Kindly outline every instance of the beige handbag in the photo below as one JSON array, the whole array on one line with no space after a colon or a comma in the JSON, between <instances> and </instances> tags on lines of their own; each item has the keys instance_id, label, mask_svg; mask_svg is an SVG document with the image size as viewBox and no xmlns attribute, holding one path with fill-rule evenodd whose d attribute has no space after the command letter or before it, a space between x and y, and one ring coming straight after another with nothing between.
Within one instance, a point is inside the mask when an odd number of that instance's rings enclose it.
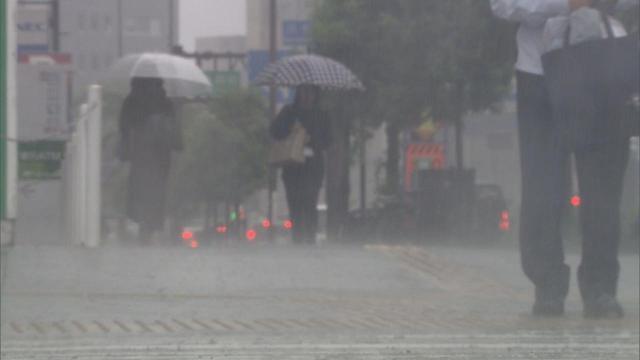
<instances>
[{"instance_id":1,"label":"beige handbag","mask_svg":"<svg viewBox=\"0 0 640 360\"><path fill-rule=\"evenodd\" d=\"M285 139L272 142L269 154L269 163L276 166L282 166L287 164L296 163L301 164L305 162L304 148L308 138L308 134L302 125L297 122L295 122L289 135Z\"/></svg>"}]
</instances>

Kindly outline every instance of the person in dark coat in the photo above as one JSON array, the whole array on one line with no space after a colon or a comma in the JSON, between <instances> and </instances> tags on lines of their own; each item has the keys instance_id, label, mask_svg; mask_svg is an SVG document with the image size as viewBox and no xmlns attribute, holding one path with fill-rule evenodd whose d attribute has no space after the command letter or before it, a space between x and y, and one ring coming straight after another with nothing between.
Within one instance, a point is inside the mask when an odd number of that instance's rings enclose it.
<instances>
[{"instance_id":1,"label":"person in dark coat","mask_svg":"<svg viewBox=\"0 0 640 360\"><path fill-rule=\"evenodd\" d=\"M282 170L282 177L291 219L293 223L292 235L294 243L315 243L318 221L318 212L317 207L319 192L323 182L325 167L325 151L329 146L331 141L330 132L331 127L327 114L319 108L319 87L304 85L297 88L294 103L283 108L271 126L271 133L274 139L281 140L288 136L295 122L299 122L305 129L309 137L308 141L305 147L305 162L301 164L286 164Z\"/></svg>"},{"instance_id":2,"label":"person in dark coat","mask_svg":"<svg viewBox=\"0 0 640 360\"><path fill-rule=\"evenodd\" d=\"M174 107L165 92L162 79L136 77L131 80L131 91L125 100L121 112L119 125L122 142L121 153L121 159L130 162L130 169L128 183L128 193L127 216L139 225L139 239L143 242L148 242L154 234L161 231L164 227L165 213L165 204L167 185L171 163L171 151L181 150L182 144L181 133L177 123Z\"/></svg>"}]
</instances>

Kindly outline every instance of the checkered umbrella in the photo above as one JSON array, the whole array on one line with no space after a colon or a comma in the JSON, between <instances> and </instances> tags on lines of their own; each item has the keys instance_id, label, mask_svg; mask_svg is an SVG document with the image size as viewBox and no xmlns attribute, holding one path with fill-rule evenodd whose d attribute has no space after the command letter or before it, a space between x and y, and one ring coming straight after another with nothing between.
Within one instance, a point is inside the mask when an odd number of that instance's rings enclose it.
<instances>
[{"instance_id":1,"label":"checkered umbrella","mask_svg":"<svg viewBox=\"0 0 640 360\"><path fill-rule=\"evenodd\" d=\"M327 90L365 90L361 82L347 67L340 63L329 58L316 55L308 54L306 55L298 55L287 57L267 66L263 72L259 75L256 81L258 85L290 86L307 85L315 85Z\"/></svg>"}]
</instances>

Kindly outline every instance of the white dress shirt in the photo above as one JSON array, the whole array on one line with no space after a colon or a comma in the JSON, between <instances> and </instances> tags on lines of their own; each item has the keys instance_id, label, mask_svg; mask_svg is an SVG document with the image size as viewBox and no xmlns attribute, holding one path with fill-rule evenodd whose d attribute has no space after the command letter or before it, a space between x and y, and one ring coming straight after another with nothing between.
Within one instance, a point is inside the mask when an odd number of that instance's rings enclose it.
<instances>
[{"instance_id":1,"label":"white dress shirt","mask_svg":"<svg viewBox=\"0 0 640 360\"><path fill-rule=\"evenodd\" d=\"M547 20L561 16L565 16L570 15L569 0L490 0L491 6L494 14L499 17L520 24L517 35L518 53L518 58L516 64L517 70L533 74L542 75L543 73L541 58L546 46L547 50L549 45L545 43L544 37ZM638 4L640 0L620 0L618 4L618 9L622 10L627 9Z\"/></svg>"}]
</instances>

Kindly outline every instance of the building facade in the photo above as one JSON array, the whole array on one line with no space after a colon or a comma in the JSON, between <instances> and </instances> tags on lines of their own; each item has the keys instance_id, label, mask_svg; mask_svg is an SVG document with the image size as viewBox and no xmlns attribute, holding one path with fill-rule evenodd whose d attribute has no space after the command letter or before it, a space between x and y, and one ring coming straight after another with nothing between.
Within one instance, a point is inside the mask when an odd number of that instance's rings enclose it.
<instances>
[{"instance_id":1,"label":"building facade","mask_svg":"<svg viewBox=\"0 0 640 360\"><path fill-rule=\"evenodd\" d=\"M89 84L99 81L109 67L120 57L128 54L148 51L169 52L172 46L177 43L178 27L178 0L138 0L134 1L114 0L20 0L18 11L18 50L22 53L43 53L54 52L71 54L72 63L73 83L74 95L81 96Z\"/></svg>"},{"instance_id":2,"label":"building facade","mask_svg":"<svg viewBox=\"0 0 640 360\"><path fill-rule=\"evenodd\" d=\"M74 85L75 93L82 93L88 85L99 80L106 70L119 58L127 54L150 51L169 52L172 46L177 43L177 0L138 0L134 1L112 0L59 0L60 51L70 53L74 64Z\"/></svg>"}]
</instances>

